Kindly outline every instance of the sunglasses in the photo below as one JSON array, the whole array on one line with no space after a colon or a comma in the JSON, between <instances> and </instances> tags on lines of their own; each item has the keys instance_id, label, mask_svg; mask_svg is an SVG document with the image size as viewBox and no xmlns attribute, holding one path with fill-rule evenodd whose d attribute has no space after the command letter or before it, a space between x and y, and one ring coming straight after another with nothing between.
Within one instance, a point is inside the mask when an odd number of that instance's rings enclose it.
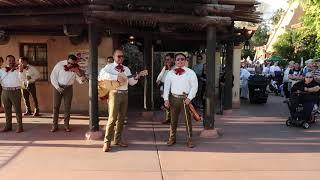
<instances>
[{"instance_id":1,"label":"sunglasses","mask_svg":"<svg viewBox=\"0 0 320 180\"><path fill-rule=\"evenodd\" d=\"M187 59L183 58L177 58L176 61L185 61Z\"/></svg>"},{"instance_id":2,"label":"sunglasses","mask_svg":"<svg viewBox=\"0 0 320 180\"><path fill-rule=\"evenodd\" d=\"M314 78L311 76L307 76L304 78Z\"/></svg>"},{"instance_id":3,"label":"sunglasses","mask_svg":"<svg viewBox=\"0 0 320 180\"><path fill-rule=\"evenodd\" d=\"M120 58L124 58L124 55L119 55L116 57Z\"/></svg>"}]
</instances>

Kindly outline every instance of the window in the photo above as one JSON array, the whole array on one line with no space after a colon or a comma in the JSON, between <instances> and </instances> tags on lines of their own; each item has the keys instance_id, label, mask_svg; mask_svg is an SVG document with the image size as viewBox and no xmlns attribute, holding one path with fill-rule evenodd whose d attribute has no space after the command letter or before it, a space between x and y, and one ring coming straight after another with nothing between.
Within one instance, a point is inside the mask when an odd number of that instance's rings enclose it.
<instances>
[{"instance_id":1,"label":"window","mask_svg":"<svg viewBox=\"0 0 320 180\"><path fill-rule=\"evenodd\" d=\"M48 66L47 51L47 44L43 44L27 43L21 43L20 46L20 56L23 56L28 58L29 62L29 64L35 66L38 70L39 71L41 76L39 80L46 81L48 80Z\"/></svg>"}]
</instances>

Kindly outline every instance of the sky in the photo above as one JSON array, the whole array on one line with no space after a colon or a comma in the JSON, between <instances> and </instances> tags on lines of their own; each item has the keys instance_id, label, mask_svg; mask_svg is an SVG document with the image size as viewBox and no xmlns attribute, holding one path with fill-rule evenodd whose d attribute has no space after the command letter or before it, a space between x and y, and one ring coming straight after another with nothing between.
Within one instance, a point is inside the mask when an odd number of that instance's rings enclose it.
<instances>
[{"instance_id":1,"label":"sky","mask_svg":"<svg viewBox=\"0 0 320 180\"><path fill-rule=\"evenodd\" d=\"M263 3L264 5L262 11L264 14L264 19L269 19L272 15L274 11L280 8L285 9L287 8L287 0L258 0L258 1Z\"/></svg>"}]
</instances>

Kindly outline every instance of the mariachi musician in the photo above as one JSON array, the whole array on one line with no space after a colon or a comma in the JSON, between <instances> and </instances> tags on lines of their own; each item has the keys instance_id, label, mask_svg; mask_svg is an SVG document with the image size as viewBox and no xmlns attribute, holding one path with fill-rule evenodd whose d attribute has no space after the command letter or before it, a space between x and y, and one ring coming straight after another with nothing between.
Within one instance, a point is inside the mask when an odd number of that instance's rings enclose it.
<instances>
[{"instance_id":1,"label":"mariachi musician","mask_svg":"<svg viewBox=\"0 0 320 180\"><path fill-rule=\"evenodd\" d=\"M164 63L164 67L163 68L159 74L157 78L156 82L160 87L161 96L163 99L163 94L164 84L166 77L166 76L171 69L172 71L172 69L174 65L174 55L173 53L169 53L165 55ZM170 124L171 115L170 114L170 109L165 108L165 120L160 123L165 124Z\"/></svg>"},{"instance_id":2,"label":"mariachi musician","mask_svg":"<svg viewBox=\"0 0 320 180\"><path fill-rule=\"evenodd\" d=\"M190 111L188 107L190 105L191 101L196 95L198 88L198 82L197 77L194 71L186 67L186 63L187 59L185 55L181 53L175 54L175 68L168 73L165 81L164 88L164 95L163 95L165 102L164 104L166 108L170 108L171 117L170 132L170 136L167 145L170 146L174 145L176 142L176 134L179 116L182 110L184 114L186 119L187 135L187 147L192 148L194 147L192 140L192 131L191 116Z\"/></svg>"},{"instance_id":3,"label":"mariachi musician","mask_svg":"<svg viewBox=\"0 0 320 180\"><path fill-rule=\"evenodd\" d=\"M6 57L5 64L6 66L0 70L0 77L2 89L1 99L2 99L4 106L6 121L5 127L1 130L3 132L12 131L12 106L14 107L16 114L17 123L18 127L17 126L16 132L19 133L23 132L22 116L21 107L21 84L22 80L21 78L23 73L23 69L19 69L16 63L15 58L13 55L9 55Z\"/></svg>"},{"instance_id":4,"label":"mariachi musician","mask_svg":"<svg viewBox=\"0 0 320 180\"><path fill-rule=\"evenodd\" d=\"M25 76L21 78L23 78L22 87L22 93L25 105L26 111L23 115L30 115L32 114L31 109L29 97L31 93L31 97L32 96L35 108L33 115L34 116L39 116L39 108L36 90L36 87L35 82L40 78L40 74L38 70L33 66L31 66L28 62L28 58L26 57L20 57L19 62L19 66L23 66L20 68L22 68Z\"/></svg>"},{"instance_id":5,"label":"mariachi musician","mask_svg":"<svg viewBox=\"0 0 320 180\"><path fill-rule=\"evenodd\" d=\"M80 68L78 64L78 58L72 54L68 56L68 60L63 60L57 63L52 71L50 76L51 82L54 88L53 105L53 125L51 131L52 132L58 131L58 121L59 111L61 103L62 97L64 100L64 125L66 133L71 131L69 124L71 105L73 94L73 86L75 79L81 84L85 82L86 78L83 71Z\"/></svg>"},{"instance_id":6,"label":"mariachi musician","mask_svg":"<svg viewBox=\"0 0 320 180\"><path fill-rule=\"evenodd\" d=\"M109 114L104 141L103 147L103 151L107 152L111 150L111 140L113 133L114 135L115 145L122 147L127 147L128 145L122 141L121 137L123 129L124 121L127 113L128 103L128 84L132 86L135 85L140 77L140 74L135 75L137 76L127 78L127 76L131 76L131 72L129 68L123 65L122 65L124 58L124 54L122 50L116 49L113 54L114 62L105 66L99 73L99 80L118 81L121 85L114 90L110 91L108 95L108 108ZM120 75L124 74L125 76Z\"/></svg>"}]
</instances>

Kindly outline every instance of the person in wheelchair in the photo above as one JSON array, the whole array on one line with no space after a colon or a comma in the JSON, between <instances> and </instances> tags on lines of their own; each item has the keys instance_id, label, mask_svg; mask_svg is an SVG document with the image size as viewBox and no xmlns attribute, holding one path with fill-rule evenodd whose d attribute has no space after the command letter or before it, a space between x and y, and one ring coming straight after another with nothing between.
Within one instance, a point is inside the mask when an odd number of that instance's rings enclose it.
<instances>
[{"instance_id":1,"label":"person in wheelchair","mask_svg":"<svg viewBox=\"0 0 320 180\"><path fill-rule=\"evenodd\" d=\"M298 98L299 104L300 102L303 106L303 111L305 119L307 122L311 120L311 114L314 106L317 102L318 100L318 96L320 88L319 84L315 81L313 76L311 72L308 72L304 78L304 79L300 81L293 85L292 89L291 87L291 92L293 95L296 94L302 94L301 98Z\"/></svg>"}]
</instances>

